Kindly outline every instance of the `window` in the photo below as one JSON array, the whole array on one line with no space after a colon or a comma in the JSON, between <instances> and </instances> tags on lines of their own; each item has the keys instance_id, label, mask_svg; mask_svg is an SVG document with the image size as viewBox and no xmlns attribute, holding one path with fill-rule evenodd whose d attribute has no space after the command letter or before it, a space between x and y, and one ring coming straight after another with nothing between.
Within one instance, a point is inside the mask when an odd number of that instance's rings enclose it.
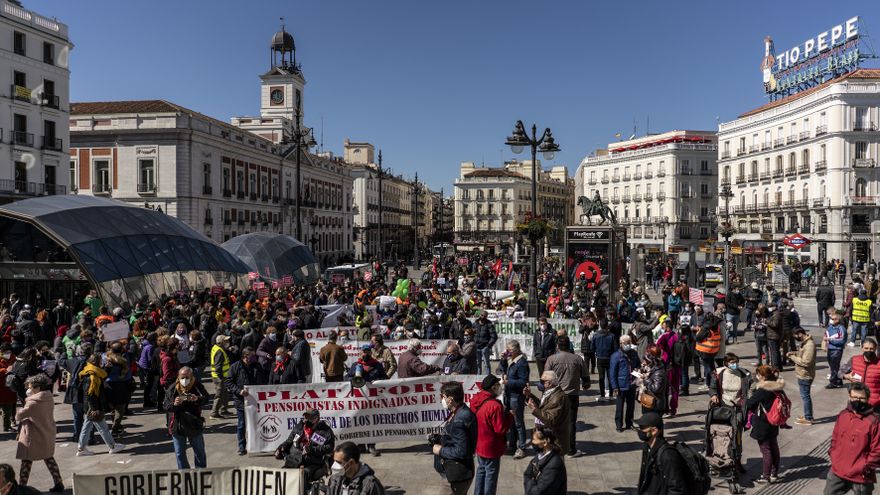
<instances>
[{"instance_id":1,"label":"window","mask_svg":"<svg viewBox=\"0 0 880 495\"><path fill-rule=\"evenodd\" d=\"M709 194L709 185L705 183L702 183L700 187L701 187L701 195L706 196L710 195Z\"/></svg>"},{"instance_id":2,"label":"window","mask_svg":"<svg viewBox=\"0 0 880 495\"><path fill-rule=\"evenodd\" d=\"M771 132L770 130L766 130L764 136L764 144L768 146L770 145L772 141L771 136Z\"/></svg>"},{"instance_id":3,"label":"window","mask_svg":"<svg viewBox=\"0 0 880 495\"><path fill-rule=\"evenodd\" d=\"M54 44L47 42L43 42L43 62L51 65L54 65Z\"/></svg>"},{"instance_id":4,"label":"window","mask_svg":"<svg viewBox=\"0 0 880 495\"><path fill-rule=\"evenodd\" d=\"M857 107L855 115L856 115L854 128L857 130L867 129L868 125L868 107Z\"/></svg>"},{"instance_id":5,"label":"window","mask_svg":"<svg viewBox=\"0 0 880 495\"><path fill-rule=\"evenodd\" d=\"M810 153L809 149L804 149L802 152L802 165L805 166L809 166L810 160Z\"/></svg>"},{"instance_id":6,"label":"window","mask_svg":"<svg viewBox=\"0 0 880 495\"><path fill-rule=\"evenodd\" d=\"M256 186L257 188L256 178L255 174L250 174L249 177L249 184L248 182L249 189L248 189L250 194L256 194Z\"/></svg>"},{"instance_id":7,"label":"window","mask_svg":"<svg viewBox=\"0 0 880 495\"><path fill-rule=\"evenodd\" d=\"M792 152L789 155L789 163L788 165L790 169L792 169L796 168L796 153Z\"/></svg>"},{"instance_id":8,"label":"window","mask_svg":"<svg viewBox=\"0 0 880 495\"><path fill-rule=\"evenodd\" d=\"M56 140L56 122L49 120L44 120L43 139L43 147L48 149L57 150L61 150L61 145L60 140Z\"/></svg>"},{"instance_id":9,"label":"window","mask_svg":"<svg viewBox=\"0 0 880 495\"><path fill-rule=\"evenodd\" d=\"M27 174L27 166L25 162L19 161L14 161L14 168L15 191L19 193L23 193L27 192L27 183L28 179Z\"/></svg>"},{"instance_id":10,"label":"window","mask_svg":"<svg viewBox=\"0 0 880 495\"><path fill-rule=\"evenodd\" d=\"M15 31L14 34L14 44L13 42L14 53L21 55L26 55L26 38L25 34L21 32Z\"/></svg>"},{"instance_id":11,"label":"window","mask_svg":"<svg viewBox=\"0 0 880 495\"><path fill-rule=\"evenodd\" d=\"M225 167L222 170L222 183L224 192L227 191L231 191L231 184L230 169Z\"/></svg>"},{"instance_id":12,"label":"window","mask_svg":"<svg viewBox=\"0 0 880 495\"><path fill-rule=\"evenodd\" d=\"M826 146L827 145L823 144L821 145L820 146L820 158L819 156L820 161L825 161L826 159Z\"/></svg>"},{"instance_id":13,"label":"window","mask_svg":"<svg viewBox=\"0 0 880 495\"><path fill-rule=\"evenodd\" d=\"M203 185L206 189L211 186L211 164L206 161L203 165Z\"/></svg>"},{"instance_id":14,"label":"window","mask_svg":"<svg viewBox=\"0 0 880 495\"><path fill-rule=\"evenodd\" d=\"M27 80L26 73L19 71L14 71L13 76L13 84L20 87L25 88L27 87Z\"/></svg>"},{"instance_id":15,"label":"window","mask_svg":"<svg viewBox=\"0 0 880 495\"><path fill-rule=\"evenodd\" d=\"M156 187L155 172L155 159L138 159L139 181L139 191L144 192L155 192Z\"/></svg>"},{"instance_id":16,"label":"window","mask_svg":"<svg viewBox=\"0 0 880 495\"><path fill-rule=\"evenodd\" d=\"M780 233L785 231L785 217L784 217L779 216L776 220L777 220L776 231Z\"/></svg>"},{"instance_id":17,"label":"window","mask_svg":"<svg viewBox=\"0 0 880 495\"><path fill-rule=\"evenodd\" d=\"M109 192L110 188L110 162L106 159L98 159L94 161L94 174L95 192Z\"/></svg>"},{"instance_id":18,"label":"window","mask_svg":"<svg viewBox=\"0 0 880 495\"><path fill-rule=\"evenodd\" d=\"M245 188L244 179L244 172L240 170L236 172L236 188L237 192L242 193L244 192L244 186Z\"/></svg>"},{"instance_id":19,"label":"window","mask_svg":"<svg viewBox=\"0 0 880 495\"><path fill-rule=\"evenodd\" d=\"M707 160L701 160L701 163L700 168L701 172L709 172L709 161Z\"/></svg>"},{"instance_id":20,"label":"window","mask_svg":"<svg viewBox=\"0 0 880 495\"><path fill-rule=\"evenodd\" d=\"M865 159L867 156L867 151L868 147L867 142L859 141L855 143L855 159Z\"/></svg>"},{"instance_id":21,"label":"window","mask_svg":"<svg viewBox=\"0 0 880 495\"><path fill-rule=\"evenodd\" d=\"M784 161L782 155L780 155L776 157L776 165L775 169L777 173L782 173L784 164Z\"/></svg>"},{"instance_id":22,"label":"window","mask_svg":"<svg viewBox=\"0 0 880 495\"><path fill-rule=\"evenodd\" d=\"M69 186L72 191L77 189L78 181L77 165L77 161L71 158L69 168Z\"/></svg>"},{"instance_id":23,"label":"window","mask_svg":"<svg viewBox=\"0 0 880 495\"><path fill-rule=\"evenodd\" d=\"M751 164L751 175L756 176L757 176L758 172L758 162L756 161L752 161Z\"/></svg>"},{"instance_id":24,"label":"window","mask_svg":"<svg viewBox=\"0 0 880 495\"><path fill-rule=\"evenodd\" d=\"M855 183L855 197L863 197L867 196L867 181L863 178L858 178Z\"/></svg>"}]
</instances>

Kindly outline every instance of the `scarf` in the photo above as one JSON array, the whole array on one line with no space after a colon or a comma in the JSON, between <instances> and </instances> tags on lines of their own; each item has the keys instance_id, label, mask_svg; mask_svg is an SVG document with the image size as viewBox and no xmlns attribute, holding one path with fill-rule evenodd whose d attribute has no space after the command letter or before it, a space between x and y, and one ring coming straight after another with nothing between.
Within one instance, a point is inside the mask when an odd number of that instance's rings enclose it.
<instances>
[{"instance_id":1,"label":"scarf","mask_svg":"<svg viewBox=\"0 0 880 495\"><path fill-rule=\"evenodd\" d=\"M276 361L274 368L274 372L277 373L283 373L289 360L289 357L285 356L285 359L280 362Z\"/></svg>"},{"instance_id":2,"label":"scarf","mask_svg":"<svg viewBox=\"0 0 880 495\"><path fill-rule=\"evenodd\" d=\"M87 376L91 376L87 393L88 396L99 397L104 379L106 379L108 373L103 369L90 363L86 363L84 369L78 374L81 379Z\"/></svg>"}]
</instances>

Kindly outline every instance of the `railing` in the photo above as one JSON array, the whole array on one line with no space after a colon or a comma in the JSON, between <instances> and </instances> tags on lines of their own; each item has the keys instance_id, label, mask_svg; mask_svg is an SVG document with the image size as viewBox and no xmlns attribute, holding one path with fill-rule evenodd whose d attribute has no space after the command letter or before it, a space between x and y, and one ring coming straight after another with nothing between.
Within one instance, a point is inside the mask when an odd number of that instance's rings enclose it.
<instances>
[{"instance_id":1,"label":"railing","mask_svg":"<svg viewBox=\"0 0 880 495\"><path fill-rule=\"evenodd\" d=\"M759 178L758 174L754 173L750 173L748 176L748 181L751 182L755 182L759 180Z\"/></svg>"},{"instance_id":2,"label":"railing","mask_svg":"<svg viewBox=\"0 0 880 495\"><path fill-rule=\"evenodd\" d=\"M224 198L230 198L232 195L232 191L229 189L223 189L223 190L222 194Z\"/></svg>"},{"instance_id":3,"label":"railing","mask_svg":"<svg viewBox=\"0 0 880 495\"><path fill-rule=\"evenodd\" d=\"M666 197L665 192L659 192L658 191L657 196L658 201L662 201L666 199Z\"/></svg>"},{"instance_id":4,"label":"railing","mask_svg":"<svg viewBox=\"0 0 880 495\"><path fill-rule=\"evenodd\" d=\"M680 193L680 197L684 199L689 199L694 197L694 194L693 190L685 190L687 191L683 191Z\"/></svg>"},{"instance_id":5,"label":"railing","mask_svg":"<svg viewBox=\"0 0 880 495\"><path fill-rule=\"evenodd\" d=\"M633 180L641 180L643 176L641 172L635 172L637 173L633 174Z\"/></svg>"},{"instance_id":6,"label":"railing","mask_svg":"<svg viewBox=\"0 0 880 495\"><path fill-rule=\"evenodd\" d=\"M852 196L851 199L851 205L877 205L877 196Z\"/></svg>"},{"instance_id":7,"label":"railing","mask_svg":"<svg viewBox=\"0 0 880 495\"><path fill-rule=\"evenodd\" d=\"M852 160L852 166L855 168L873 168L875 164L874 158L856 158Z\"/></svg>"},{"instance_id":8,"label":"railing","mask_svg":"<svg viewBox=\"0 0 880 495\"><path fill-rule=\"evenodd\" d=\"M733 207L733 213L736 214L741 214L746 212L748 208L744 205L736 205L734 206Z\"/></svg>"},{"instance_id":9,"label":"railing","mask_svg":"<svg viewBox=\"0 0 880 495\"><path fill-rule=\"evenodd\" d=\"M614 204L618 204L620 201L620 197L618 196L612 196L611 201Z\"/></svg>"},{"instance_id":10,"label":"railing","mask_svg":"<svg viewBox=\"0 0 880 495\"><path fill-rule=\"evenodd\" d=\"M642 200L642 195L638 194L634 194L632 198L634 202L641 202Z\"/></svg>"},{"instance_id":11,"label":"railing","mask_svg":"<svg viewBox=\"0 0 880 495\"><path fill-rule=\"evenodd\" d=\"M691 168L687 167L682 167L680 170L680 174L688 176L693 175L693 171Z\"/></svg>"},{"instance_id":12,"label":"railing","mask_svg":"<svg viewBox=\"0 0 880 495\"><path fill-rule=\"evenodd\" d=\"M608 184L610 181L608 177L602 177L601 179L601 183L604 184Z\"/></svg>"},{"instance_id":13,"label":"railing","mask_svg":"<svg viewBox=\"0 0 880 495\"><path fill-rule=\"evenodd\" d=\"M265 194L261 195L261 201L264 202L268 202L269 198L269 196L270 195Z\"/></svg>"},{"instance_id":14,"label":"railing","mask_svg":"<svg viewBox=\"0 0 880 495\"><path fill-rule=\"evenodd\" d=\"M827 125L821 125L816 127L815 134L817 137L821 135L827 134L828 130L827 129Z\"/></svg>"},{"instance_id":15,"label":"railing","mask_svg":"<svg viewBox=\"0 0 880 495\"><path fill-rule=\"evenodd\" d=\"M18 145L33 147L34 143L34 134L20 131L13 131L13 144Z\"/></svg>"},{"instance_id":16,"label":"railing","mask_svg":"<svg viewBox=\"0 0 880 495\"><path fill-rule=\"evenodd\" d=\"M111 193L111 185L108 183L99 183L92 184L92 193L98 195L107 195Z\"/></svg>"},{"instance_id":17,"label":"railing","mask_svg":"<svg viewBox=\"0 0 880 495\"><path fill-rule=\"evenodd\" d=\"M863 234L869 234L870 232L870 225L860 225L856 224L858 225L852 225L851 230L852 233Z\"/></svg>"},{"instance_id":18,"label":"railing","mask_svg":"<svg viewBox=\"0 0 880 495\"><path fill-rule=\"evenodd\" d=\"M256 201L257 199L257 195L255 192L251 192L249 195L249 199L252 201Z\"/></svg>"},{"instance_id":19,"label":"railing","mask_svg":"<svg viewBox=\"0 0 880 495\"><path fill-rule=\"evenodd\" d=\"M597 180L595 179L589 179L588 182L589 185L595 185L597 184Z\"/></svg>"},{"instance_id":20,"label":"railing","mask_svg":"<svg viewBox=\"0 0 880 495\"><path fill-rule=\"evenodd\" d=\"M803 164L798 167L798 174L809 174L810 172L810 165L808 164Z\"/></svg>"},{"instance_id":21,"label":"railing","mask_svg":"<svg viewBox=\"0 0 880 495\"><path fill-rule=\"evenodd\" d=\"M236 193L236 197L239 199L243 199L245 198L245 194L243 190L238 190Z\"/></svg>"},{"instance_id":22,"label":"railing","mask_svg":"<svg viewBox=\"0 0 880 495\"><path fill-rule=\"evenodd\" d=\"M711 168L703 169L701 167L700 174L700 175L705 176L710 176L715 174L713 170Z\"/></svg>"},{"instance_id":23,"label":"railing","mask_svg":"<svg viewBox=\"0 0 880 495\"><path fill-rule=\"evenodd\" d=\"M747 181L746 176L740 175L736 177L736 184L741 185L741 184L745 184Z\"/></svg>"},{"instance_id":24,"label":"railing","mask_svg":"<svg viewBox=\"0 0 880 495\"><path fill-rule=\"evenodd\" d=\"M658 170L657 177L660 178L665 177L666 173L664 170L660 170L659 172Z\"/></svg>"},{"instance_id":25,"label":"railing","mask_svg":"<svg viewBox=\"0 0 880 495\"><path fill-rule=\"evenodd\" d=\"M704 223L709 222L711 221L711 217L707 215L701 215L698 217L699 221L699 222Z\"/></svg>"},{"instance_id":26,"label":"railing","mask_svg":"<svg viewBox=\"0 0 880 495\"><path fill-rule=\"evenodd\" d=\"M653 177L653 172L649 171L647 171L644 176L645 176L646 179L652 179Z\"/></svg>"},{"instance_id":27,"label":"railing","mask_svg":"<svg viewBox=\"0 0 880 495\"><path fill-rule=\"evenodd\" d=\"M780 169L774 169L774 171L772 173L773 178L779 178L784 176L785 175L783 169L779 168Z\"/></svg>"},{"instance_id":28,"label":"railing","mask_svg":"<svg viewBox=\"0 0 880 495\"><path fill-rule=\"evenodd\" d=\"M207 185L204 185L202 189L202 194L207 195L211 195L212 193L212 187Z\"/></svg>"},{"instance_id":29,"label":"railing","mask_svg":"<svg viewBox=\"0 0 880 495\"><path fill-rule=\"evenodd\" d=\"M732 153L728 150L724 150L726 151L722 151L721 156L722 159L725 159L730 158L731 154Z\"/></svg>"},{"instance_id":30,"label":"railing","mask_svg":"<svg viewBox=\"0 0 880 495\"><path fill-rule=\"evenodd\" d=\"M711 192L707 191L701 191L701 199L710 199L714 196L713 195Z\"/></svg>"},{"instance_id":31,"label":"railing","mask_svg":"<svg viewBox=\"0 0 880 495\"><path fill-rule=\"evenodd\" d=\"M280 202L280 196L275 195L275 196L272 197L272 203L274 203L276 204ZM341 211L341 206L337 209L340 209Z\"/></svg>"},{"instance_id":32,"label":"railing","mask_svg":"<svg viewBox=\"0 0 880 495\"><path fill-rule=\"evenodd\" d=\"M777 148L782 146L785 144L785 140L781 138L780 138L773 140L773 144L774 148Z\"/></svg>"},{"instance_id":33,"label":"railing","mask_svg":"<svg viewBox=\"0 0 880 495\"><path fill-rule=\"evenodd\" d=\"M624 173L623 175L623 179L624 181L628 181L631 180L631 175L627 173Z\"/></svg>"},{"instance_id":34,"label":"railing","mask_svg":"<svg viewBox=\"0 0 880 495\"><path fill-rule=\"evenodd\" d=\"M827 169L827 161L825 160L820 160L815 163L815 168L816 172Z\"/></svg>"},{"instance_id":35,"label":"railing","mask_svg":"<svg viewBox=\"0 0 880 495\"><path fill-rule=\"evenodd\" d=\"M812 201L812 206L815 208L820 207L824 207L828 205L828 198L814 198Z\"/></svg>"},{"instance_id":36,"label":"railing","mask_svg":"<svg viewBox=\"0 0 880 495\"><path fill-rule=\"evenodd\" d=\"M873 131L877 130L873 122L861 122L857 121L853 123L852 130L858 132L862 132Z\"/></svg>"},{"instance_id":37,"label":"railing","mask_svg":"<svg viewBox=\"0 0 880 495\"><path fill-rule=\"evenodd\" d=\"M653 199L653 193L645 193L644 196L644 200L647 201L652 201Z\"/></svg>"},{"instance_id":38,"label":"railing","mask_svg":"<svg viewBox=\"0 0 880 495\"><path fill-rule=\"evenodd\" d=\"M794 207L798 209L802 209L807 208L809 204L809 200L807 199L801 199L803 200L799 200L795 201Z\"/></svg>"},{"instance_id":39,"label":"railing","mask_svg":"<svg viewBox=\"0 0 880 495\"><path fill-rule=\"evenodd\" d=\"M786 144L791 144L797 142L797 137L793 135L786 137Z\"/></svg>"},{"instance_id":40,"label":"railing","mask_svg":"<svg viewBox=\"0 0 880 495\"><path fill-rule=\"evenodd\" d=\"M738 156L742 156L746 154L746 149L744 148L738 148L736 154Z\"/></svg>"},{"instance_id":41,"label":"railing","mask_svg":"<svg viewBox=\"0 0 880 495\"><path fill-rule=\"evenodd\" d=\"M757 145L750 145L749 148L749 153L754 153L759 151L759 146Z\"/></svg>"},{"instance_id":42,"label":"railing","mask_svg":"<svg viewBox=\"0 0 880 495\"><path fill-rule=\"evenodd\" d=\"M241 226L245 225L245 221L243 217L241 217L237 219L237 223L240 227Z\"/></svg>"},{"instance_id":43,"label":"railing","mask_svg":"<svg viewBox=\"0 0 880 495\"><path fill-rule=\"evenodd\" d=\"M63 143L61 139L49 136L42 136L42 145L43 149L58 151L62 151L63 147Z\"/></svg>"},{"instance_id":44,"label":"railing","mask_svg":"<svg viewBox=\"0 0 880 495\"><path fill-rule=\"evenodd\" d=\"M768 141L768 142L761 143L761 150L763 151L768 150L772 148L772 143Z\"/></svg>"},{"instance_id":45,"label":"railing","mask_svg":"<svg viewBox=\"0 0 880 495\"><path fill-rule=\"evenodd\" d=\"M137 183L137 192L141 194L155 194L157 189L156 184L154 183Z\"/></svg>"},{"instance_id":46,"label":"railing","mask_svg":"<svg viewBox=\"0 0 880 495\"><path fill-rule=\"evenodd\" d=\"M225 226L229 226L233 223L232 222L231 218L224 218L223 221L223 225Z\"/></svg>"},{"instance_id":47,"label":"railing","mask_svg":"<svg viewBox=\"0 0 880 495\"><path fill-rule=\"evenodd\" d=\"M785 176L793 176L797 175L797 167L793 166L790 166L786 168Z\"/></svg>"},{"instance_id":48,"label":"railing","mask_svg":"<svg viewBox=\"0 0 880 495\"><path fill-rule=\"evenodd\" d=\"M622 197L622 201L625 203L629 203L631 200L631 196L628 194L624 194Z\"/></svg>"},{"instance_id":49,"label":"railing","mask_svg":"<svg viewBox=\"0 0 880 495\"><path fill-rule=\"evenodd\" d=\"M826 225L820 225L818 228L817 233L822 234L827 234L828 232L828 226Z\"/></svg>"},{"instance_id":50,"label":"railing","mask_svg":"<svg viewBox=\"0 0 880 495\"><path fill-rule=\"evenodd\" d=\"M44 187L46 195L63 195L67 194L67 187L63 185L51 184L45 184Z\"/></svg>"},{"instance_id":51,"label":"railing","mask_svg":"<svg viewBox=\"0 0 880 495\"><path fill-rule=\"evenodd\" d=\"M760 180L769 180L771 177L771 173L769 172L761 172L760 175ZM781 170L780 172L780 177L781 175Z\"/></svg>"},{"instance_id":52,"label":"railing","mask_svg":"<svg viewBox=\"0 0 880 495\"><path fill-rule=\"evenodd\" d=\"M204 218L204 225L213 225L213 220L211 217L208 217Z\"/></svg>"},{"instance_id":53,"label":"railing","mask_svg":"<svg viewBox=\"0 0 880 495\"><path fill-rule=\"evenodd\" d=\"M799 140L801 141L808 140L810 137L810 132L808 131L801 131L799 135Z\"/></svg>"},{"instance_id":54,"label":"railing","mask_svg":"<svg viewBox=\"0 0 880 495\"><path fill-rule=\"evenodd\" d=\"M613 176L612 177L612 182L620 182L620 180L621 180L619 175L615 175Z\"/></svg>"},{"instance_id":55,"label":"railing","mask_svg":"<svg viewBox=\"0 0 880 495\"><path fill-rule=\"evenodd\" d=\"M59 109L60 105L60 99L58 95L48 94L45 93L41 95L41 105L47 107L55 109Z\"/></svg>"}]
</instances>

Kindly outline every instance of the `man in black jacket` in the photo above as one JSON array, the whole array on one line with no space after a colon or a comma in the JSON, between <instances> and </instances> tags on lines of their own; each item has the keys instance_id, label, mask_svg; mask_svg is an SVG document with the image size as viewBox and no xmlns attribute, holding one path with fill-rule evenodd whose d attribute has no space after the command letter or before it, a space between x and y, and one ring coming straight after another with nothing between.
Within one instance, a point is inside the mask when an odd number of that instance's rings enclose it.
<instances>
[{"instance_id":1,"label":"man in black jacket","mask_svg":"<svg viewBox=\"0 0 880 495\"><path fill-rule=\"evenodd\" d=\"M687 469L684 460L675 448L667 443L663 435L663 424L661 416L657 413L648 412L636 421L638 428L638 436L646 444L643 451L637 494L642 495L682 495L689 493Z\"/></svg>"},{"instance_id":2,"label":"man in black jacket","mask_svg":"<svg viewBox=\"0 0 880 495\"><path fill-rule=\"evenodd\" d=\"M494 323L488 320L487 312L483 311L474 326L475 334L475 341L477 348L477 374L485 374L491 372L490 359L491 352L494 345L497 340L497 334ZM485 364L485 371L483 367Z\"/></svg>"},{"instance_id":3,"label":"man in black jacket","mask_svg":"<svg viewBox=\"0 0 880 495\"><path fill-rule=\"evenodd\" d=\"M763 294L759 287L757 282L752 282L750 288L745 291L745 313L746 329L752 328L753 323L754 314L763 297Z\"/></svg>"},{"instance_id":4,"label":"man in black jacket","mask_svg":"<svg viewBox=\"0 0 880 495\"><path fill-rule=\"evenodd\" d=\"M556 352L557 343L556 340L556 334L553 329L552 325L548 324L546 317L538 317L538 328L535 332L533 338L533 353L536 363L539 375L543 373L546 361L550 356ZM564 439L559 440L564 442Z\"/></svg>"},{"instance_id":5,"label":"man in black jacket","mask_svg":"<svg viewBox=\"0 0 880 495\"><path fill-rule=\"evenodd\" d=\"M370 466L360 461L360 449L352 442L344 442L337 446L333 455L334 466L339 466L341 471L336 472L331 476L326 493L328 495L383 495L385 490Z\"/></svg>"},{"instance_id":6,"label":"man in black jacket","mask_svg":"<svg viewBox=\"0 0 880 495\"><path fill-rule=\"evenodd\" d=\"M73 426L73 435L69 441L78 443L85 417L84 402L84 396L81 385L81 379L79 375L86 363L87 357L93 354L93 347L91 343L83 342L73 358L68 359L65 353L61 353L57 354L58 360L58 366L69 373L70 377L65 393L63 401L66 404L70 404L72 408Z\"/></svg>"},{"instance_id":7,"label":"man in black jacket","mask_svg":"<svg viewBox=\"0 0 880 495\"><path fill-rule=\"evenodd\" d=\"M467 495L475 474L473 457L475 453L477 440L477 428L476 417L464 402L464 392L461 384L457 382L449 382L442 385L441 390L441 396L444 407L451 414L444 424L445 432L439 439L439 443L434 443L432 448L435 470L442 475L444 479L449 485L448 493L455 495Z\"/></svg>"},{"instance_id":8,"label":"man in black jacket","mask_svg":"<svg viewBox=\"0 0 880 495\"><path fill-rule=\"evenodd\" d=\"M275 451L276 459L285 459L284 468L303 468L303 484L307 489L311 482L322 477L327 474L331 458L335 445L335 435L329 425L320 419L320 412L316 409L309 409L303 413L303 419L296 424L285 441Z\"/></svg>"},{"instance_id":9,"label":"man in black jacket","mask_svg":"<svg viewBox=\"0 0 880 495\"><path fill-rule=\"evenodd\" d=\"M817 304L817 310L819 325L823 327L828 327L829 317L827 310L835 306L836 298L834 289L829 283L828 278L824 278L820 281L820 285L816 291L815 297Z\"/></svg>"},{"instance_id":10,"label":"man in black jacket","mask_svg":"<svg viewBox=\"0 0 880 495\"><path fill-rule=\"evenodd\" d=\"M245 410L244 412L245 401L248 394L248 385L257 385L257 369L256 356L253 349L249 347L245 347L242 351L242 356L241 360L234 363L230 366L229 373L225 380L225 385L229 394L233 399L237 417L237 427L238 455L246 455L245 416Z\"/></svg>"},{"instance_id":11,"label":"man in black jacket","mask_svg":"<svg viewBox=\"0 0 880 495\"><path fill-rule=\"evenodd\" d=\"M745 301L738 287L732 286L729 294L727 294L725 298L726 314L726 321L731 323L731 324L727 338L727 344L735 343L738 336L738 326L743 305Z\"/></svg>"}]
</instances>

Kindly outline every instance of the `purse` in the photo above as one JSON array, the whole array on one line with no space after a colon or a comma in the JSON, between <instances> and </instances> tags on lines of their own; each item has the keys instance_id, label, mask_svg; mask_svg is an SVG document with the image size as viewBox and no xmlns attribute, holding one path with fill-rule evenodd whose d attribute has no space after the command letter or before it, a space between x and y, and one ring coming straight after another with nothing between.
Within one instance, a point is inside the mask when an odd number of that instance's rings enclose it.
<instances>
[{"instance_id":1,"label":"purse","mask_svg":"<svg viewBox=\"0 0 880 495\"><path fill-rule=\"evenodd\" d=\"M639 402L643 408L651 410L655 409L657 401L657 397L647 391L643 391L639 398Z\"/></svg>"},{"instance_id":2,"label":"purse","mask_svg":"<svg viewBox=\"0 0 880 495\"><path fill-rule=\"evenodd\" d=\"M452 483L464 481L474 478L473 460L470 464L468 464L462 461L451 459L441 459L441 461L447 481Z\"/></svg>"}]
</instances>

